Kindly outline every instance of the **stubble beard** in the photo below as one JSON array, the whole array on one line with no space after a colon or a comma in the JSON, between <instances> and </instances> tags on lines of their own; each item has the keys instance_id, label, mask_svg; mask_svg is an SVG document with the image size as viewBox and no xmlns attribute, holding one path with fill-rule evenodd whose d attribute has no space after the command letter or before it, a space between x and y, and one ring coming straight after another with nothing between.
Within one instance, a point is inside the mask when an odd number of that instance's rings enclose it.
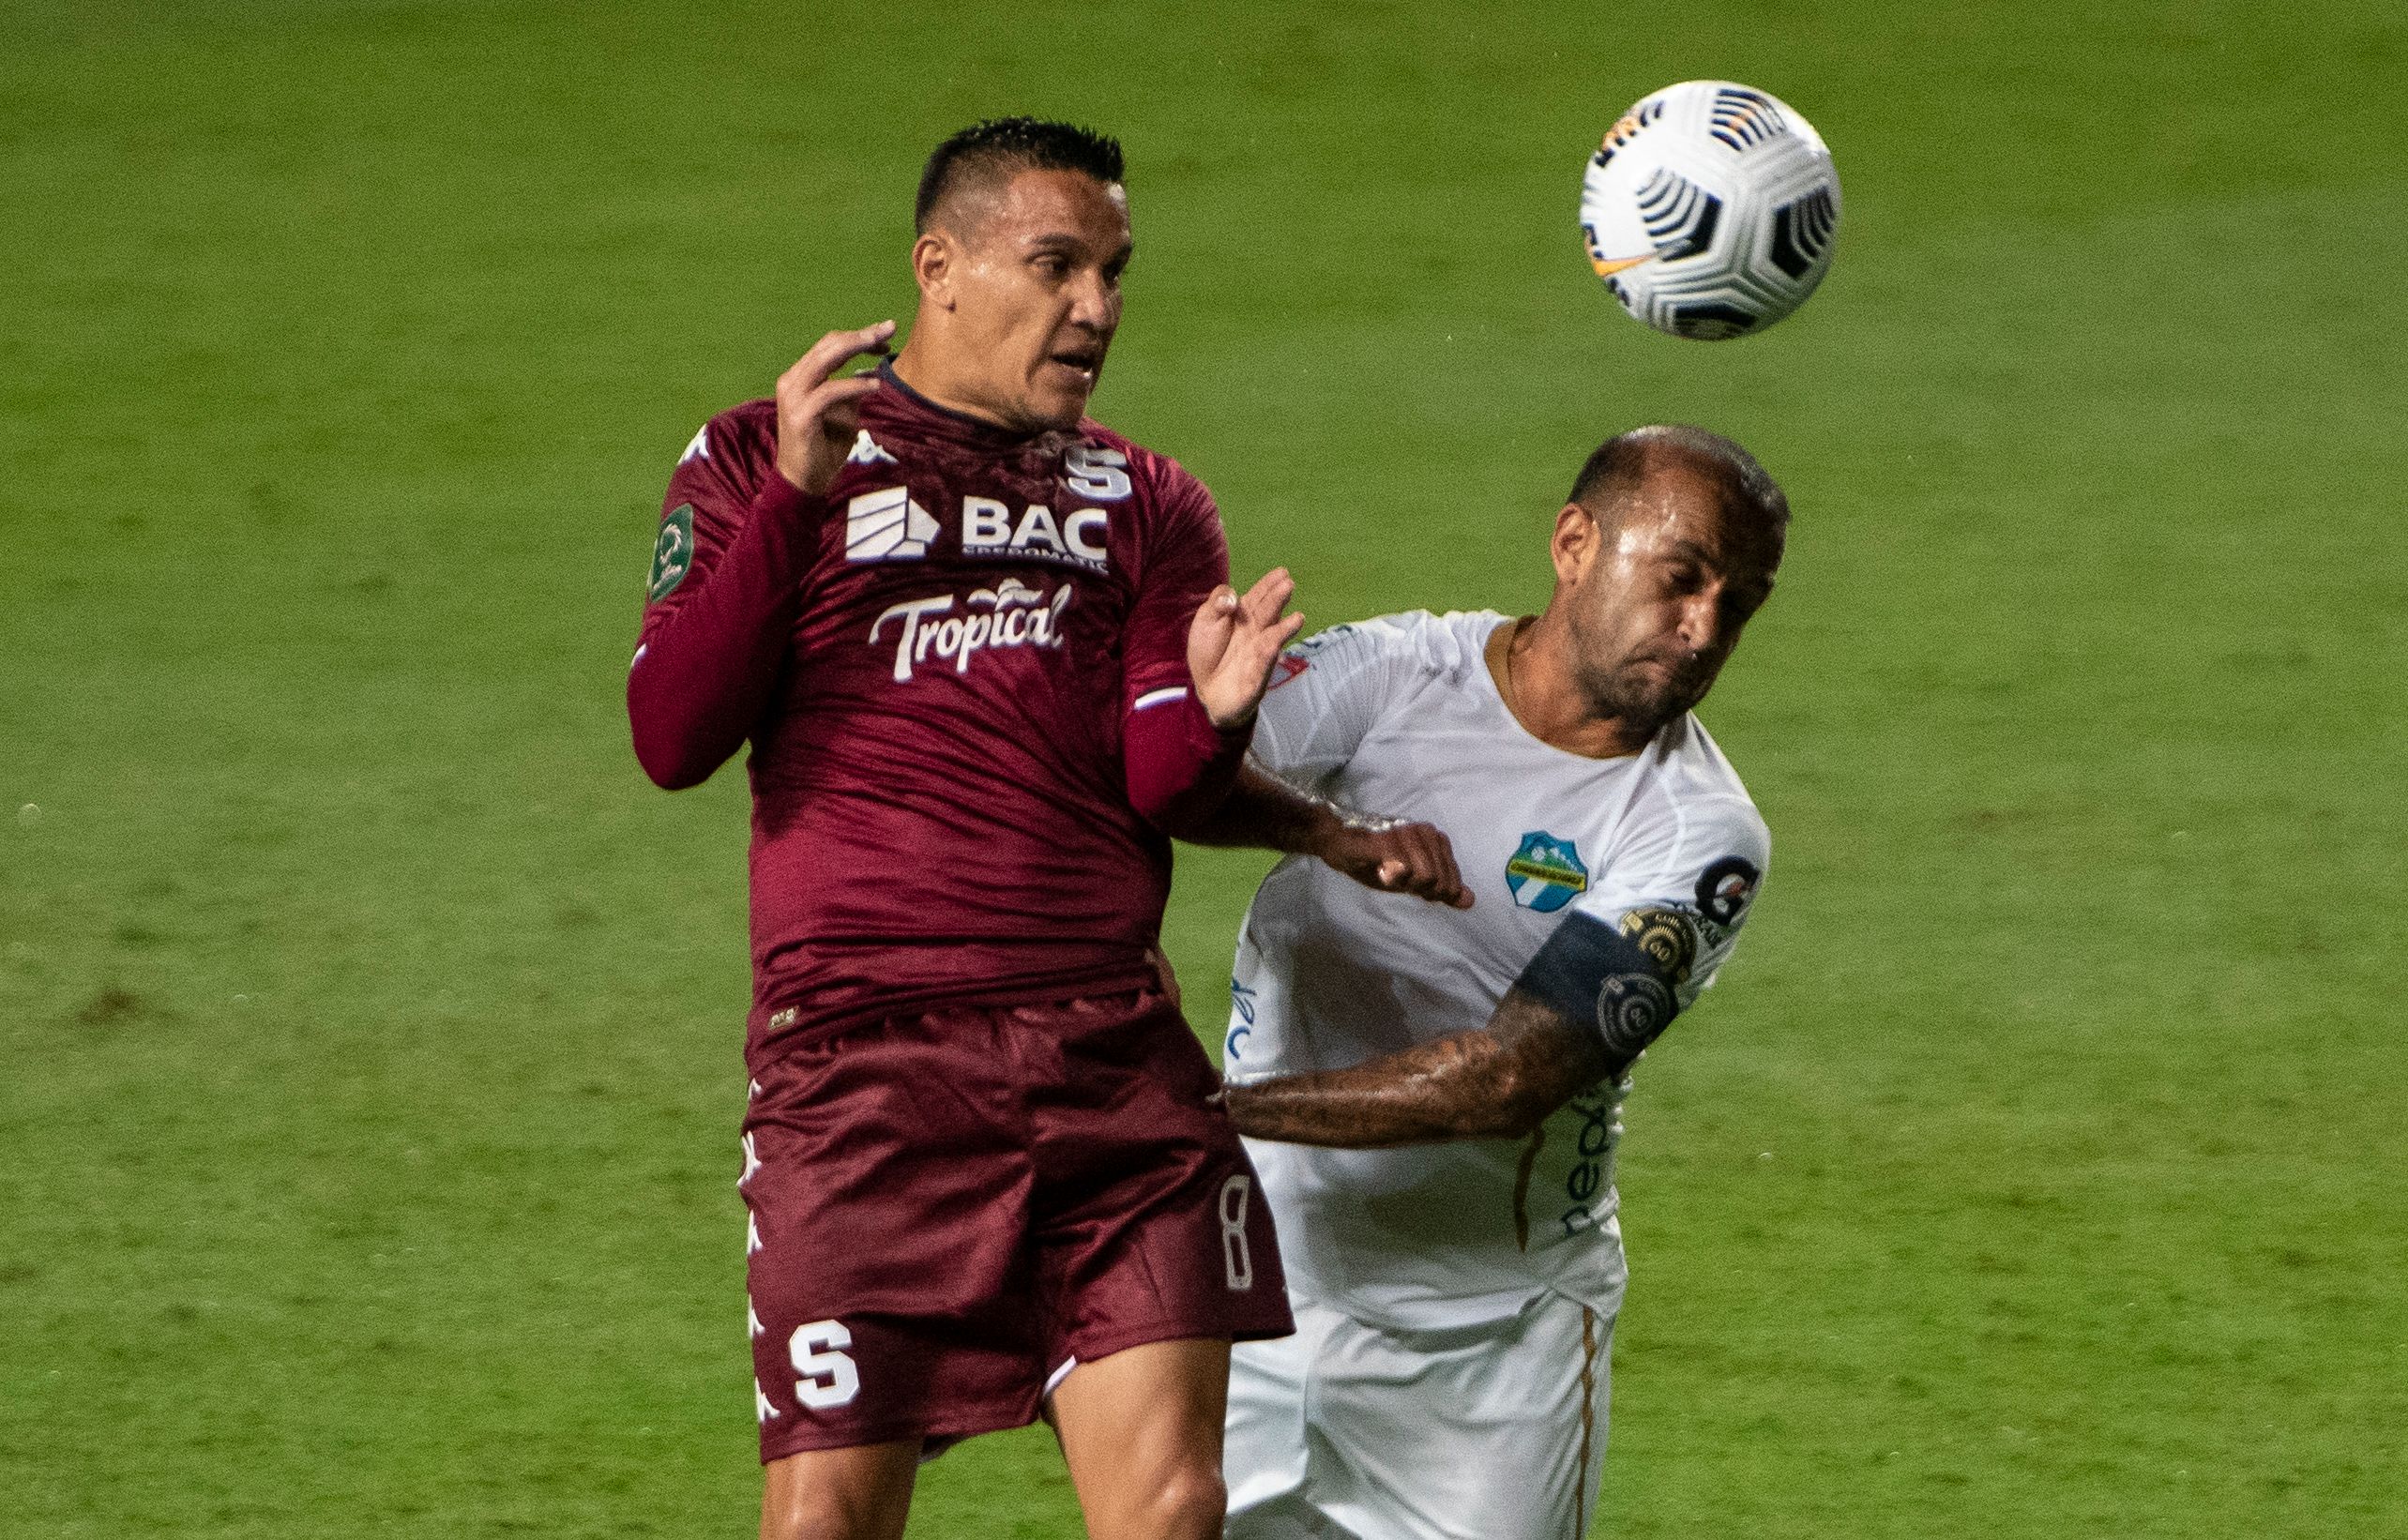
<instances>
[{"instance_id":1,"label":"stubble beard","mask_svg":"<svg viewBox=\"0 0 2408 1540\"><path fill-rule=\"evenodd\" d=\"M1583 668L1577 674L1579 686L1594 717L1616 720L1634 732L1650 738L1696 704L1711 682L1711 674L1693 657L1667 674L1650 673L1630 661L1604 669Z\"/></svg>"}]
</instances>

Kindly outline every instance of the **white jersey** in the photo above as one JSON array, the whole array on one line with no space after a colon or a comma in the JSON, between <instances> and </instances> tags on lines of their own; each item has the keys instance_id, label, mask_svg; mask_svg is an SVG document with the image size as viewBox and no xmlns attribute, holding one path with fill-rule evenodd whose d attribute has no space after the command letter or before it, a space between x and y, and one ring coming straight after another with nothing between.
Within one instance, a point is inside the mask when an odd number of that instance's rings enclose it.
<instances>
[{"instance_id":1,"label":"white jersey","mask_svg":"<svg viewBox=\"0 0 2408 1540\"><path fill-rule=\"evenodd\" d=\"M1312 860L1290 856L1268 875L1249 909L1237 954L1224 1064L1233 1082L1338 1068L1484 1025L1557 924L1582 913L1613 926L1635 908L1677 909L1693 922L1699 951L1676 998L1686 1008L1726 959L1769 856L1768 832L1732 767L1693 716L1670 723L1641 753L1607 760L1576 755L1534 738L1507 708L1482 654L1503 615L1413 612L1333 628L1290 651L1262 705L1252 752L1271 770L1345 807L1431 823L1447 834L1475 906L1466 912L1367 888ZM1627 1078L1579 1095L1527 1140L1465 1140L1389 1150L1354 1151L1247 1141L1277 1218L1289 1281L1299 1297L1330 1301L1360 1319L1418 1329L1467 1325L1510 1318L1544 1288L1613 1314L1624 1276L1612 1170Z\"/></svg>"}]
</instances>

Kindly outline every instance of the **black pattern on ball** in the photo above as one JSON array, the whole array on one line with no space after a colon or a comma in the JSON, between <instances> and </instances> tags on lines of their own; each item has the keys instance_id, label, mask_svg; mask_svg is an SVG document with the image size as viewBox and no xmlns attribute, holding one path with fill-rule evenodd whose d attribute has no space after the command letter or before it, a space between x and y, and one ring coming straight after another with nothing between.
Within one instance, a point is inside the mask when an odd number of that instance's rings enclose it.
<instances>
[{"instance_id":1,"label":"black pattern on ball","mask_svg":"<svg viewBox=\"0 0 2408 1540\"><path fill-rule=\"evenodd\" d=\"M1771 261L1792 279L1801 279L1825 254L1839 219L1830 189L1820 186L1803 197L1776 210L1770 250Z\"/></svg>"},{"instance_id":2,"label":"black pattern on ball","mask_svg":"<svg viewBox=\"0 0 2408 1540\"><path fill-rule=\"evenodd\" d=\"M1593 158L1593 163L1599 167L1607 166L1615 152L1628 143L1643 128L1661 117L1666 104L1658 100L1643 102L1613 124L1603 137L1598 150Z\"/></svg>"},{"instance_id":3,"label":"black pattern on ball","mask_svg":"<svg viewBox=\"0 0 2408 1540\"><path fill-rule=\"evenodd\" d=\"M1704 253L1710 247L1721 215L1721 202L1696 184L1666 169L1658 168L1637 192L1638 209L1659 260L1670 262Z\"/></svg>"},{"instance_id":4,"label":"black pattern on ball","mask_svg":"<svg viewBox=\"0 0 2408 1540\"><path fill-rule=\"evenodd\" d=\"M1711 135L1734 151L1744 151L1754 145L1791 131L1771 98L1746 87L1727 86L1717 91L1709 115Z\"/></svg>"},{"instance_id":5,"label":"black pattern on ball","mask_svg":"<svg viewBox=\"0 0 2408 1540\"><path fill-rule=\"evenodd\" d=\"M1703 340L1718 340L1742 334L1753 328L1761 318L1740 307L1721 301L1706 301L1678 305L1673 308L1671 318L1674 330L1683 337Z\"/></svg>"}]
</instances>

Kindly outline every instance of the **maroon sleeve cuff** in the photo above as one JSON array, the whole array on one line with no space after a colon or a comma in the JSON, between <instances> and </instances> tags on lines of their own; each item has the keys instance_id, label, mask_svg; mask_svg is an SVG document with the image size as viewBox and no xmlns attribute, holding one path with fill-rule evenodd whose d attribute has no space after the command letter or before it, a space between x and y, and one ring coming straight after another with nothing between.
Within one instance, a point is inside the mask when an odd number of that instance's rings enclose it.
<instances>
[{"instance_id":1,"label":"maroon sleeve cuff","mask_svg":"<svg viewBox=\"0 0 2408 1540\"><path fill-rule=\"evenodd\" d=\"M787 479L785 476L773 470L754 494L750 506L754 515L768 512L783 517L787 530L807 529L817 524L816 515L825 509L825 499L805 491Z\"/></svg>"},{"instance_id":2,"label":"maroon sleeve cuff","mask_svg":"<svg viewBox=\"0 0 2408 1540\"><path fill-rule=\"evenodd\" d=\"M1127 790L1133 808L1158 828L1174 835L1210 816L1229 794L1251 741L1252 719L1226 731L1217 728L1192 688L1187 688L1177 698L1133 709L1127 716L1124 735Z\"/></svg>"}]
</instances>

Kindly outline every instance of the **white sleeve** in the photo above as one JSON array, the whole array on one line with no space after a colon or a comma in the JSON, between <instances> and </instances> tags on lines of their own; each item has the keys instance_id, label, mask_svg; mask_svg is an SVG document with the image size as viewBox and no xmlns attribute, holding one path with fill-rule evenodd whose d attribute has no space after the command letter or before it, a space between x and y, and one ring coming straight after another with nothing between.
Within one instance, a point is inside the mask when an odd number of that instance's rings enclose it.
<instances>
[{"instance_id":1,"label":"white sleeve","mask_svg":"<svg viewBox=\"0 0 2408 1540\"><path fill-rule=\"evenodd\" d=\"M1430 621L1426 615L1386 617L1333 627L1289 647L1280 658L1258 711L1250 753L1272 772L1301 785L1315 786L1345 766L1402 683L1416 671L1418 653L1411 623Z\"/></svg>"},{"instance_id":2,"label":"white sleeve","mask_svg":"<svg viewBox=\"0 0 2408 1540\"><path fill-rule=\"evenodd\" d=\"M1704 797L1667 800L1659 816L1643 820L1612 853L1597 881L1572 901L1571 909L1622 930L1627 917L1646 911L1671 910L1686 918L1696 945L1674 987L1679 1005L1687 1009L1728 958L1757 893L1769 859L1769 832L1754 807L1743 795L1720 793Z\"/></svg>"}]
</instances>

